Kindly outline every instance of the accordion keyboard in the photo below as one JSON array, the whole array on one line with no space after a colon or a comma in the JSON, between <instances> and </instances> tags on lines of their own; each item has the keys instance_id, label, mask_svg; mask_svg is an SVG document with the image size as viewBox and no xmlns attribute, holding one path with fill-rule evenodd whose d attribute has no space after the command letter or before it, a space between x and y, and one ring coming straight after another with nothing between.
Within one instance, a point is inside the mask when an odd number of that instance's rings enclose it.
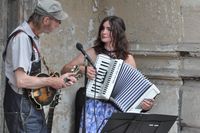
<instances>
[{"instance_id":1,"label":"accordion keyboard","mask_svg":"<svg viewBox=\"0 0 200 133\"><path fill-rule=\"evenodd\" d=\"M108 100L109 99L112 92L112 89L107 89L109 88L113 88L114 84L115 86L115 81L117 80L117 76L119 72L123 62L123 60L119 60L117 61L105 55L101 54L99 56L98 54L97 60L95 63L97 74L95 79L93 80L89 80L87 84L87 89L86 93L87 97L93 98L100 99Z\"/></svg>"}]
</instances>

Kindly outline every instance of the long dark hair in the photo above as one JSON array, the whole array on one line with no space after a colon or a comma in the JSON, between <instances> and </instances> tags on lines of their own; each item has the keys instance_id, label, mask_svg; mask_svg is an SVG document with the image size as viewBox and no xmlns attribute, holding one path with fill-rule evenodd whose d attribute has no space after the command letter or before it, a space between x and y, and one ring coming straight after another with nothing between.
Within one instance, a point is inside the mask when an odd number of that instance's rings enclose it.
<instances>
[{"instance_id":1,"label":"long dark hair","mask_svg":"<svg viewBox=\"0 0 200 133\"><path fill-rule=\"evenodd\" d=\"M128 41L126 37L125 31L126 29L125 24L122 18L115 16L108 16L103 19L99 27L98 35L97 38L94 43L94 48L97 54L104 53L105 53L104 42L101 41L101 32L103 28L103 24L108 20L111 27L112 39L114 46L114 47L116 54L116 58L125 60L128 56L129 52L128 51Z\"/></svg>"}]
</instances>

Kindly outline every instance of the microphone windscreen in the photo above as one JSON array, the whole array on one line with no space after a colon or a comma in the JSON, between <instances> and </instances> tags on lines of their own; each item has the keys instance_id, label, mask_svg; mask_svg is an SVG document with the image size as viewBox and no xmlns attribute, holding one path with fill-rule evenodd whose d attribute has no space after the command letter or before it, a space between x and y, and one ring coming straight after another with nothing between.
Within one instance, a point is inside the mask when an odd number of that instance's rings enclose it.
<instances>
[{"instance_id":1,"label":"microphone windscreen","mask_svg":"<svg viewBox=\"0 0 200 133\"><path fill-rule=\"evenodd\" d=\"M76 47L78 50L82 50L83 48L82 44L78 43L77 42Z\"/></svg>"}]
</instances>

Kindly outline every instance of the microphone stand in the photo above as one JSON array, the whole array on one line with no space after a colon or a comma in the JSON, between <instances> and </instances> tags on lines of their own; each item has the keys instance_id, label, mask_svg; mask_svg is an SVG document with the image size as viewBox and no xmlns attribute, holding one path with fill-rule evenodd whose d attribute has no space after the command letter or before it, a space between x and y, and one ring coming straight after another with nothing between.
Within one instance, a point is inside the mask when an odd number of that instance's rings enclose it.
<instances>
[{"instance_id":1,"label":"microphone stand","mask_svg":"<svg viewBox=\"0 0 200 133\"><path fill-rule=\"evenodd\" d=\"M87 101L86 95L86 91L87 79L88 81L87 76L87 70L88 62L86 58L87 58L85 54L84 57L84 65L85 67L84 78L85 76L84 81L84 90L85 88L84 93L84 102L83 109L84 107L83 112L83 126L82 133L86 133L86 120L85 122L86 118L85 120L86 116L86 99Z\"/></svg>"}]
</instances>

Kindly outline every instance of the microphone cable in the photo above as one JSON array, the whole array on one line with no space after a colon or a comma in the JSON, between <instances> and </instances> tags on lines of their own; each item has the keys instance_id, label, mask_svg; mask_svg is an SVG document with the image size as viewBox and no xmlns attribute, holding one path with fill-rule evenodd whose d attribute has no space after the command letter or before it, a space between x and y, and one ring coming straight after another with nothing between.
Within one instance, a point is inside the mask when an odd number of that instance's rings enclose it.
<instances>
[{"instance_id":1,"label":"microphone cable","mask_svg":"<svg viewBox=\"0 0 200 133\"><path fill-rule=\"evenodd\" d=\"M94 114L96 126L96 129L98 129L98 124L96 114L96 96L97 86L96 88L97 84L97 71L95 68L96 75L95 73L94 87L95 92L94 93ZM95 132L98 133L98 130Z\"/></svg>"}]
</instances>

